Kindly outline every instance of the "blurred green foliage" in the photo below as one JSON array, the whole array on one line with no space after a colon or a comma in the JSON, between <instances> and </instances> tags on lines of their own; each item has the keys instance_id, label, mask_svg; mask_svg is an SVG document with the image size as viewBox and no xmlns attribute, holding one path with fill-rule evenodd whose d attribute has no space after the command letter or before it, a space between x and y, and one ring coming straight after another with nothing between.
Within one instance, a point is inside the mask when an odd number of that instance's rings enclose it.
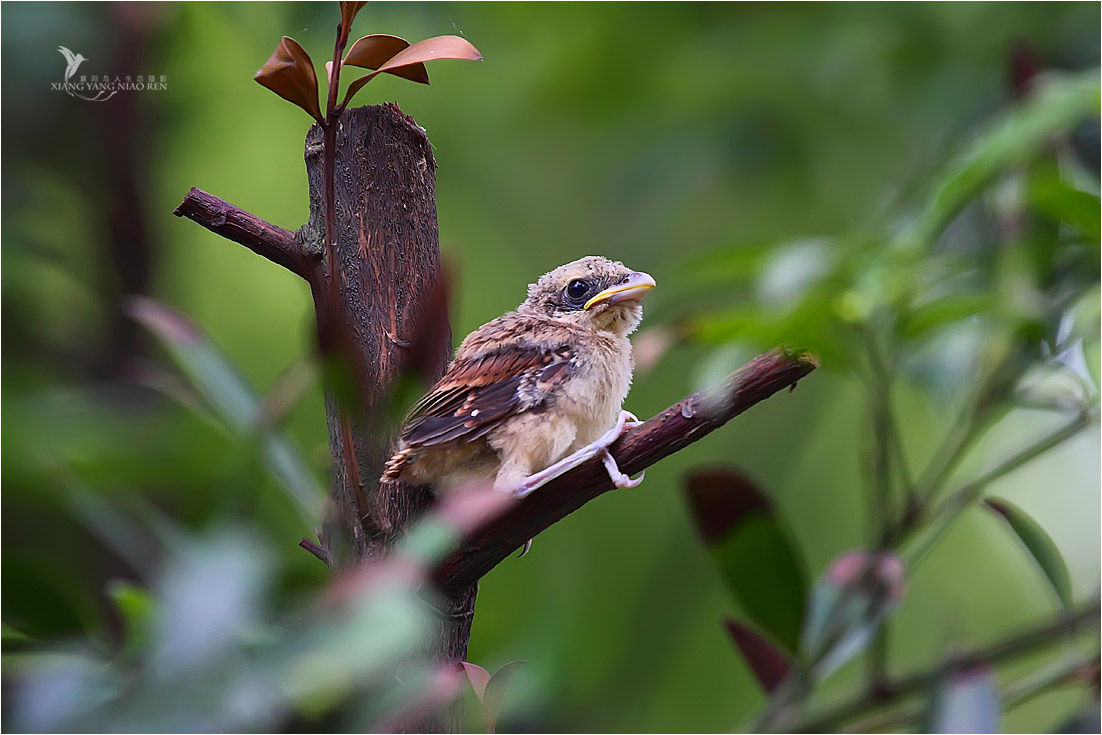
<instances>
[{"instance_id":1,"label":"blurred green foliage","mask_svg":"<svg viewBox=\"0 0 1102 735\"><path fill-rule=\"evenodd\" d=\"M846 549L875 543L886 516L907 494L978 477L1097 399L1099 346L1098 5L1083 4L370 4L357 21L356 34L462 35L479 47L485 62L433 66L431 88L380 76L357 102L395 100L427 130L435 148L441 244L454 275L453 327L457 338L521 301L526 283L554 266L588 253L611 255L658 278L640 340L673 346L637 377L626 407L646 417L776 341L816 347L825 365L791 396L779 396L651 470L641 489L607 495L542 534L528 558L506 561L482 581L469 658L491 671L525 658L505 701L501 728L606 731L714 731L745 727L763 698L719 623L738 606L698 538L680 488L690 467L734 463L768 493L815 577ZM212 669L241 681L281 670L238 659L257 649L295 662L295 635L326 631L336 652L361 631L297 625L326 582L324 566L294 545L311 524L287 485L325 484L328 455L320 387L292 379L313 335L306 284L246 251L170 214L192 184L289 229L305 222L304 116L250 80L282 34L293 35L315 59L326 58L338 12L333 4L3 5L3 283L3 607L5 664L18 664L43 644L99 662L117 653L147 669L119 667L120 717L137 728L198 728L175 708L150 715L142 687L175 681L188 696L212 696ZM914 569L887 639L893 672L931 664L952 647L988 642L1062 606L1001 518L980 507L965 511ZM1096 423L1084 432L986 488L1013 503L1055 543L1078 601L1099 590L1099 455ZM151 295L184 313L210 334L206 366L216 360L227 382L206 386L187 365L149 339L123 309L128 295ZM168 90L91 104L49 89L65 69L58 44L89 57L79 73L164 74ZM1080 689L1036 696L1001 719L1009 731L1052 729L1087 701ZM80 668L67 665L21 722L33 726L76 690L88 712L118 693L80 686ZM293 689L310 670L277 679L297 715L317 727L347 681ZM884 503L873 494L885 423L875 406L888 404L904 458L888 458L896 482ZM939 463L938 446L966 428L979 403L991 410L968 452ZM254 425L258 396L284 395L280 437ZM1013 101L1015 58L1047 71L1022 101ZM824 684L823 699L856 689L865 672L850 664ZM418 603L396 593L406 608L368 613L412 623ZM292 476L271 460L275 440L294 455ZM203 713L224 723L262 722L239 710ZM219 601L221 616L195 613L197 600ZM175 661L192 666L158 680L155 668ZM380 722L377 711L354 714L346 723ZM344 670L375 686L356 659ZM948 476L905 475L927 465Z\"/></svg>"}]
</instances>

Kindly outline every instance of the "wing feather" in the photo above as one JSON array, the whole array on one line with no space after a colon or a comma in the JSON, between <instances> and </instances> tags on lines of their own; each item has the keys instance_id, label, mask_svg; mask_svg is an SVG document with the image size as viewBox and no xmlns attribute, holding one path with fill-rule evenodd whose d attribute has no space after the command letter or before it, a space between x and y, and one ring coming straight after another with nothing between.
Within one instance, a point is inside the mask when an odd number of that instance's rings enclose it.
<instances>
[{"instance_id":1,"label":"wing feather","mask_svg":"<svg viewBox=\"0 0 1102 735\"><path fill-rule=\"evenodd\" d=\"M572 376L574 369L574 353L567 345L550 346L520 341L506 344L482 353L459 358L449 368L444 376L412 410L401 437L407 447L431 446L462 438L469 441L483 437L508 418L527 411L540 411L548 405L556 388Z\"/></svg>"}]
</instances>

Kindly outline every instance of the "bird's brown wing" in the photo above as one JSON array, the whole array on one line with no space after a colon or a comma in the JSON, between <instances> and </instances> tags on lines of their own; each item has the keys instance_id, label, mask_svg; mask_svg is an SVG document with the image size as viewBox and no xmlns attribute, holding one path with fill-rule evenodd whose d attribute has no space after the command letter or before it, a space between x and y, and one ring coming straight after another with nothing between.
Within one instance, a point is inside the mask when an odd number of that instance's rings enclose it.
<instances>
[{"instance_id":1,"label":"bird's brown wing","mask_svg":"<svg viewBox=\"0 0 1102 735\"><path fill-rule=\"evenodd\" d=\"M523 412L543 410L547 406L555 389L571 377L574 371L574 351L566 345L550 346L521 342L513 342L485 352L456 359L442 378L412 410L401 436L407 447L430 446L461 438L471 441L484 436L508 418Z\"/></svg>"}]
</instances>

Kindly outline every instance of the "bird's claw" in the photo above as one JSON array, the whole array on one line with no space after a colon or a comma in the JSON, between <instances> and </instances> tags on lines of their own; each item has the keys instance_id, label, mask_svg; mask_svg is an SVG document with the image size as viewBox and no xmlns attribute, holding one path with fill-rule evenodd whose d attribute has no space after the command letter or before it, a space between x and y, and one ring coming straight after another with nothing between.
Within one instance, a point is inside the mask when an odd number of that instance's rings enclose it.
<instances>
[{"instance_id":1,"label":"bird's claw","mask_svg":"<svg viewBox=\"0 0 1102 735\"><path fill-rule=\"evenodd\" d=\"M641 484L645 476L645 471L641 472L637 478L633 479L619 470L617 463L610 453L605 449L602 454L602 461L614 485L618 488L633 488Z\"/></svg>"},{"instance_id":2,"label":"bird's claw","mask_svg":"<svg viewBox=\"0 0 1102 735\"><path fill-rule=\"evenodd\" d=\"M529 538L525 543L521 552L517 556L516 558L522 558L528 554L532 546L533 540Z\"/></svg>"},{"instance_id":3,"label":"bird's claw","mask_svg":"<svg viewBox=\"0 0 1102 735\"><path fill-rule=\"evenodd\" d=\"M528 476L513 490L514 496L520 498L525 497L554 478L595 457L600 457L613 482L618 488L635 487L642 481L643 475L634 480L620 472L608 449L624 432L626 428L634 428L642 423L632 412L621 410L615 425L593 443L562 459L541 471Z\"/></svg>"}]
</instances>

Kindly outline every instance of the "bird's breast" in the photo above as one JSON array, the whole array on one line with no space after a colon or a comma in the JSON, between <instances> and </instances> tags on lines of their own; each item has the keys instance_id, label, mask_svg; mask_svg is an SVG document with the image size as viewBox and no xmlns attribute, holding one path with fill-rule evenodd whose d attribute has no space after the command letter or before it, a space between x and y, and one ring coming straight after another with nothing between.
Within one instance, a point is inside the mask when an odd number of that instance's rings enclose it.
<instances>
[{"instance_id":1,"label":"bird's breast","mask_svg":"<svg viewBox=\"0 0 1102 735\"><path fill-rule=\"evenodd\" d=\"M575 377L564 388L565 409L574 417L577 428L575 447L585 446L593 441L614 425L630 388L633 368L630 342L625 338L610 338L596 341L589 349L578 353Z\"/></svg>"}]
</instances>

